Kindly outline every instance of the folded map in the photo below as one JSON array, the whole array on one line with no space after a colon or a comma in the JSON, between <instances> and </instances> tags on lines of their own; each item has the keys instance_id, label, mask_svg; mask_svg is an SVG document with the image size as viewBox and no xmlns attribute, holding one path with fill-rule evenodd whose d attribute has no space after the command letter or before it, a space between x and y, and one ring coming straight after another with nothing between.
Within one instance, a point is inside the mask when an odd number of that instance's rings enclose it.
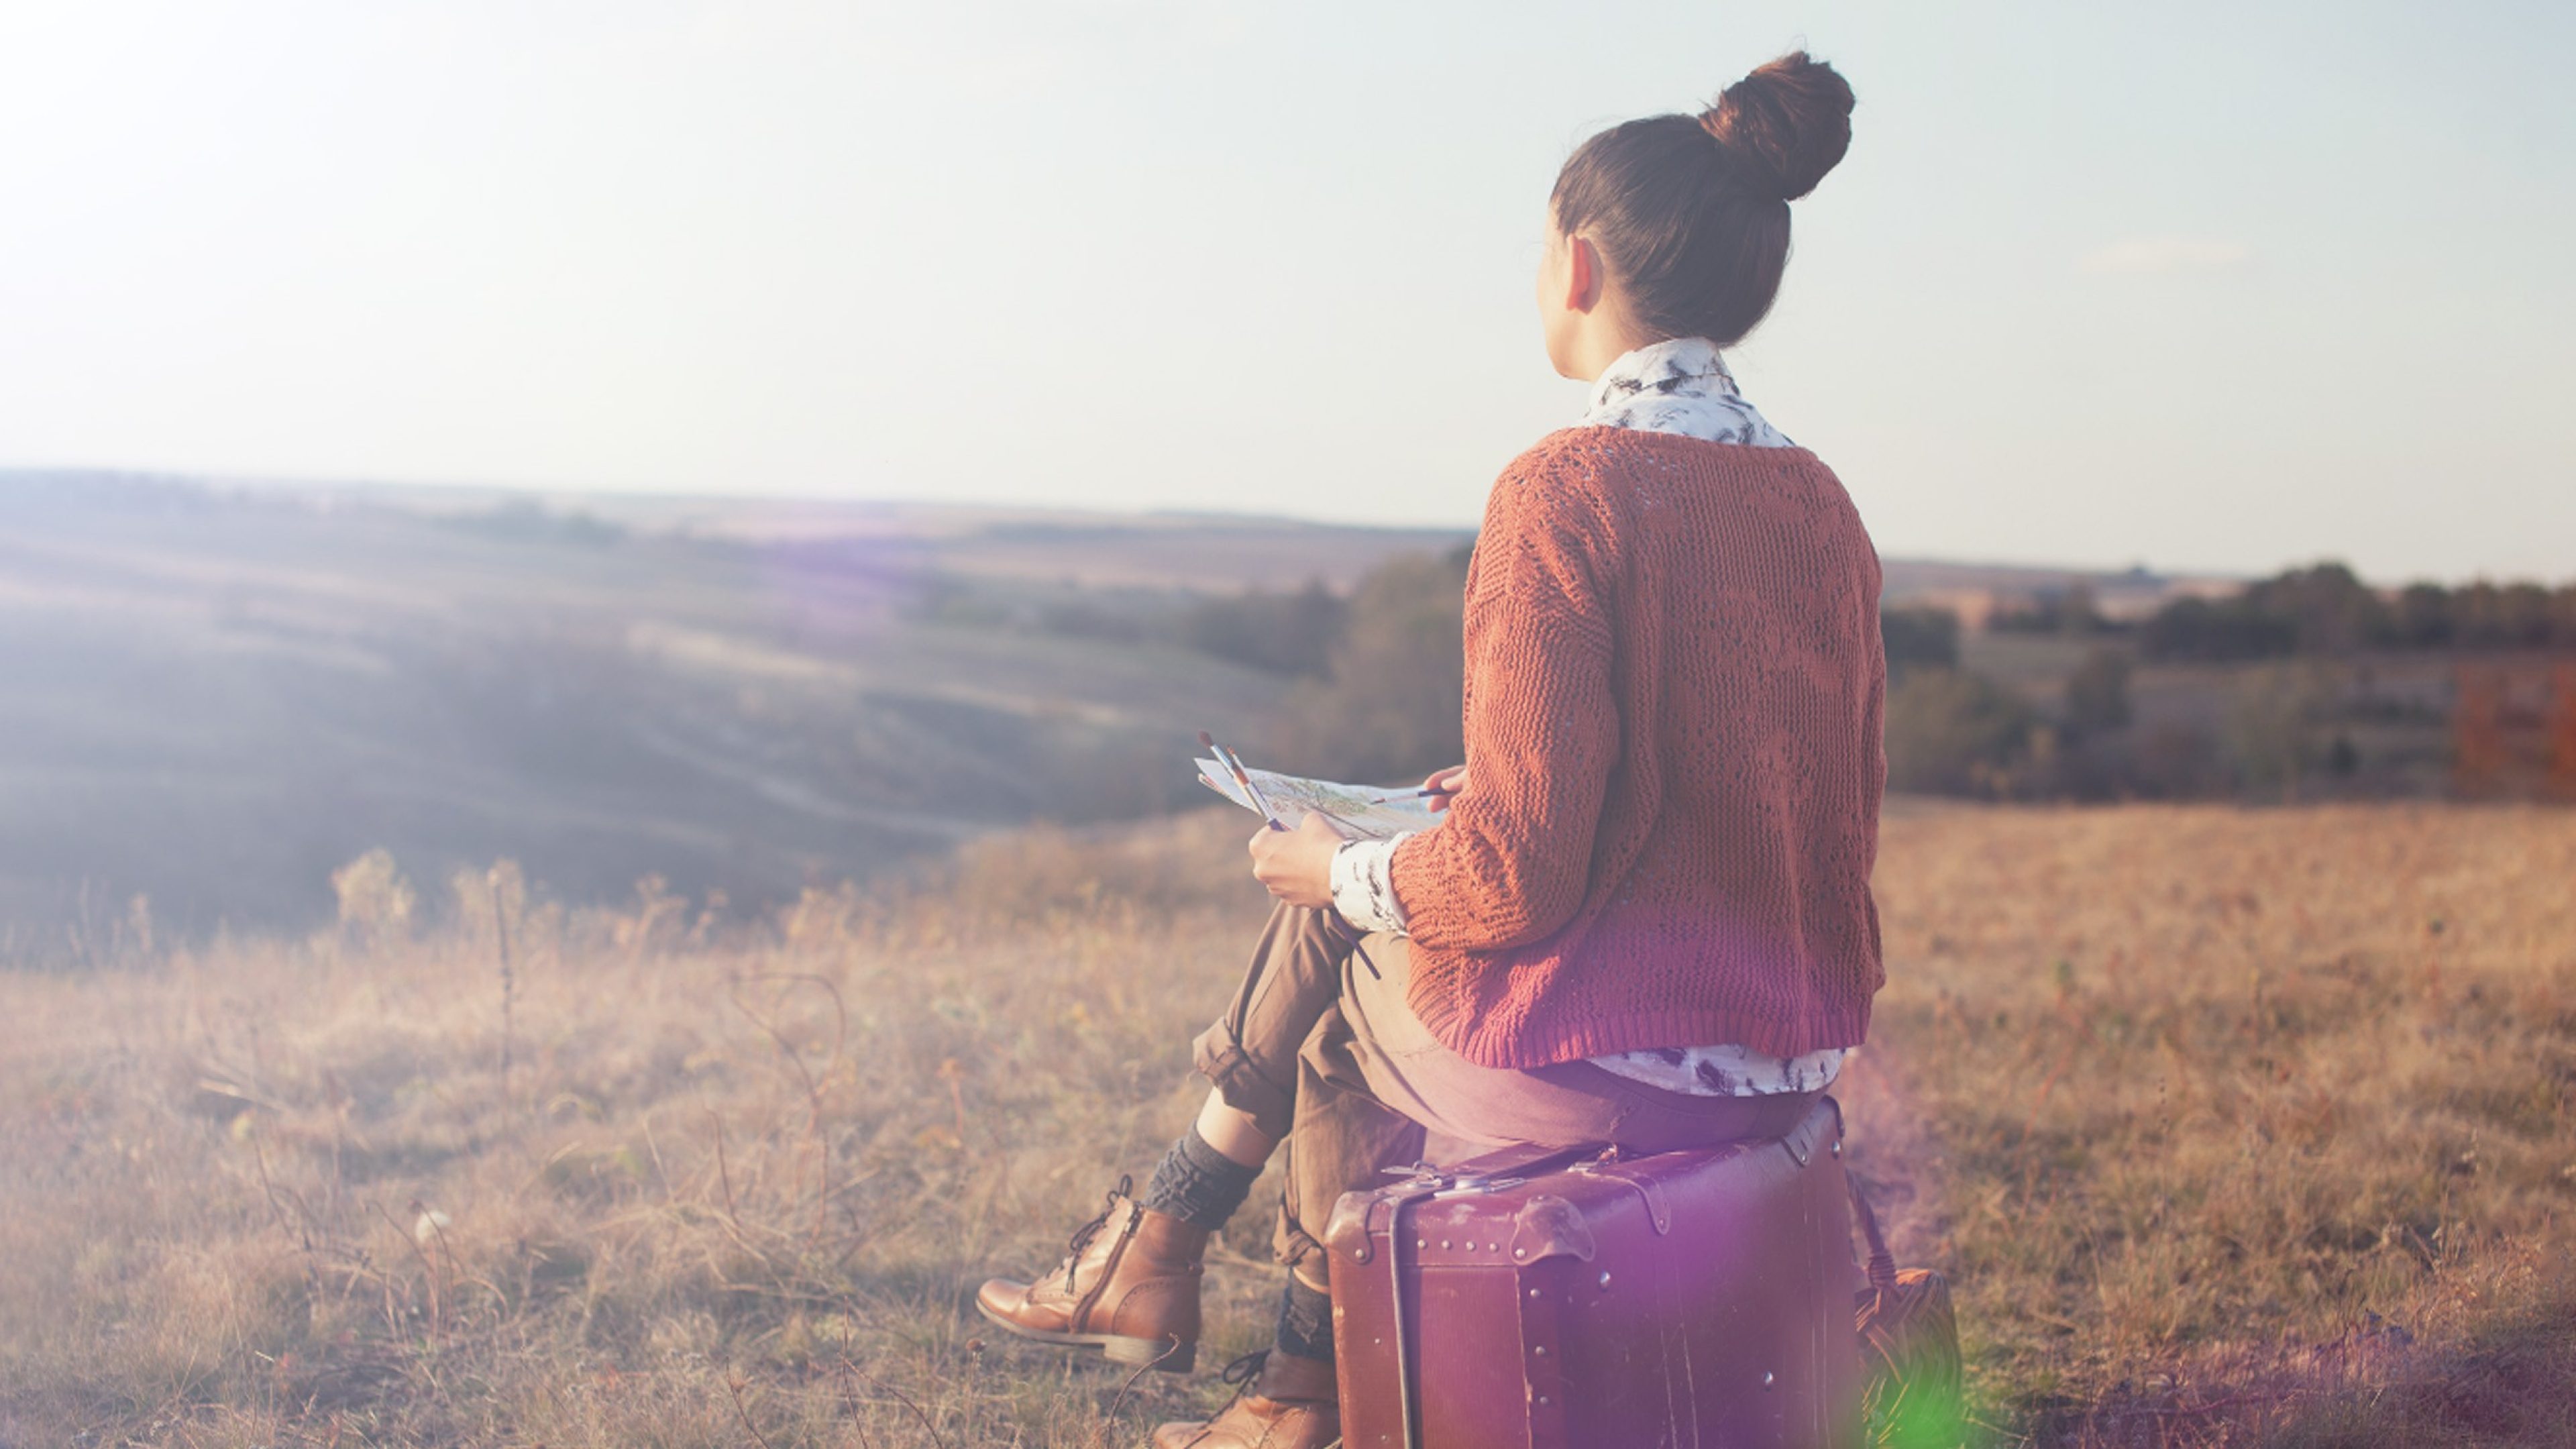
<instances>
[{"instance_id":1,"label":"folded map","mask_svg":"<svg viewBox=\"0 0 2576 1449\"><path fill-rule=\"evenodd\" d=\"M1294 829L1308 813L1320 814L1347 839L1381 839L1437 826L1443 817L1411 790L1390 790L1284 775L1246 767L1246 773L1285 826ZM1261 806L1245 794L1225 764L1204 756L1196 761L1204 784L1248 810L1262 814Z\"/></svg>"}]
</instances>

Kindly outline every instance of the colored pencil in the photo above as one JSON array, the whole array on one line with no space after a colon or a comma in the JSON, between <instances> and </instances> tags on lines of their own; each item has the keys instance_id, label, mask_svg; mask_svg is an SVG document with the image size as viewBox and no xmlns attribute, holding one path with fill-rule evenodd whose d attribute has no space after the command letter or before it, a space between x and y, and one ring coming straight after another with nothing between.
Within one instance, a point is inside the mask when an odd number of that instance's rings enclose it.
<instances>
[{"instance_id":1,"label":"colored pencil","mask_svg":"<svg viewBox=\"0 0 2576 1449\"><path fill-rule=\"evenodd\" d=\"M1228 769L1246 797L1263 816L1271 830L1287 831L1288 827L1279 819L1239 758L1230 750L1217 744L1209 731L1201 730L1198 734L1199 741L1217 757L1218 761Z\"/></svg>"}]
</instances>

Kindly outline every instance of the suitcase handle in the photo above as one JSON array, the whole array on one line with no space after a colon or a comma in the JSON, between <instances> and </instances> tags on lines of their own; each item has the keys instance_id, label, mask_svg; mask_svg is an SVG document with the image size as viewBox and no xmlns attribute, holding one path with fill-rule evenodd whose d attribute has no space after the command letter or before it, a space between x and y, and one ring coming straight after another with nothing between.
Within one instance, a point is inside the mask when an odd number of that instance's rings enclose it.
<instances>
[{"instance_id":1,"label":"suitcase handle","mask_svg":"<svg viewBox=\"0 0 2576 1449\"><path fill-rule=\"evenodd\" d=\"M1577 1165L1569 1171L1599 1180L1618 1183L1634 1189L1641 1197L1647 1210L1649 1223L1656 1236L1668 1235L1671 1227L1671 1212L1665 1195L1659 1183L1610 1169L1617 1160L1614 1152Z\"/></svg>"}]
</instances>

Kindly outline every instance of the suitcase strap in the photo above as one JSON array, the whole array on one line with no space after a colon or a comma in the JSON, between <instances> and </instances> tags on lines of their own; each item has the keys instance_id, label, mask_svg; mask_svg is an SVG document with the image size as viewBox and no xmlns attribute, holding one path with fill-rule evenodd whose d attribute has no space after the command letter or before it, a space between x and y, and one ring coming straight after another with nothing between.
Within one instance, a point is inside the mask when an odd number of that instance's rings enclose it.
<instances>
[{"instance_id":1,"label":"suitcase strap","mask_svg":"<svg viewBox=\"0 0 2576 1449\"><path fill-rule=\"evenodd\" d=\"M1892 1299L1897 1287L1897 1272L1895 1261L1857 1175L1846 1173L1846 1185L1869 1249L1867 1273L1873 1288Z\"/></svg>"},{"instance_id":2,"label":"suitcase strap","mask_svg":"<svg viewBox=\"0 0 2576 1449\"><path fill-rule=\"evenodd\" d=\"M1414 1352L1406 1326L1405 1260L1405 1213L1410 1206L1453 1185L1451 1177L1418 1167L1412 1181L1390 1191L1384 1199L1388 1206L1388 1275L1393 1311L1392 1324L1400 1421L1403 1426L1403 1449L1419 1449L1419 1434L1413 1388Z\"/></svg>"},{"instance_id":3,"label":"suitcase strap","mask_svg":"<svg viewBox=\"0 0 2576 1449\"><path fill-rule=\"evenodd\" d=\"M1864 1192L1859 1175L1846 1169L1845 1181L1848 1194L1870 1251L1866 1272L1871 1285L1883 1294L1894 1294L1897 1282L1895 1261ZM1839 1102L1830 1095L1821 1098L1821 1105L1832 1108L1835 1150L1838 1155L1844 1126ZM1803 1168L1808 1158L1793 1145L1791 1150Z\"/></svg>"}]
</instances>

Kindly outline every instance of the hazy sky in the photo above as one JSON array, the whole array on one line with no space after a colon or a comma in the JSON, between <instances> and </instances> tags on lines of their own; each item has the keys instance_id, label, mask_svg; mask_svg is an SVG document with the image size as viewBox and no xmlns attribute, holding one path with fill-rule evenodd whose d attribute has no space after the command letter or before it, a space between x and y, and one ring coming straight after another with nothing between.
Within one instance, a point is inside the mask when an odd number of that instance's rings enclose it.
<instances>
[{"instance_id":1,"label":"hazy sky","mask_svg":"<svg viewBox=\"0 0 2576 1449\"><path fill-rule=\"evenodd\" d=\"M2257 570L2337 554L2378 576L2576 573L2576 116L2562 71L2576 59L2576 5L2545 3L1242 4L1219 0L879 4L0 0L0 465L96 465L255 475L1242 509L1372 521L1471 522L1499 465L1580 409L1584 390L1547 370L1529 300L1545 194L1565 153L1606 122L1699 104L1745 69L1801 39L1845 70L1861 97L1850 159L1796 210L1797 249L1779 310L1736 359L1753 401L1839 469L1888 554Z\"/></svg>"}]
</instances>

